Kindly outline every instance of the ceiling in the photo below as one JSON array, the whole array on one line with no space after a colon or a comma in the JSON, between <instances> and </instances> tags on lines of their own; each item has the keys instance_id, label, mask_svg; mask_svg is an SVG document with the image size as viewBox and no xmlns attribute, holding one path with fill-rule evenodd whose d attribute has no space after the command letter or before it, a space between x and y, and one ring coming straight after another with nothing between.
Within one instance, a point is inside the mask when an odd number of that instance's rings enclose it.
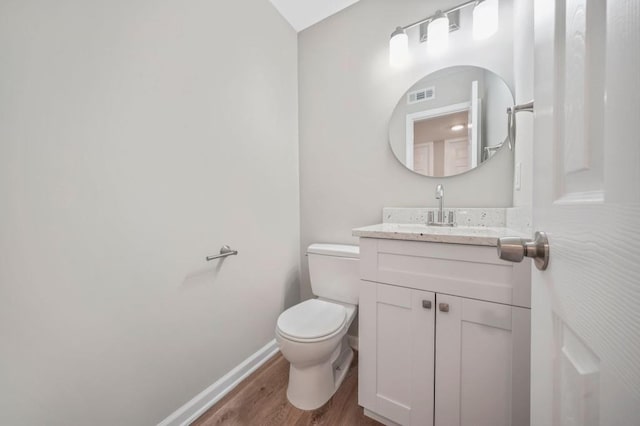
<instances>
[{"instance_id":1,"label":"ceiling","mask_svg":"<svg viewBox=\"0 0 640 426\"><path fill-rule=\"evenodd\" d=\"M454 139L467 137L468 132L466 126L468 122L469 111L463 111L418 121L414 123L414 143L421 143ZM462 123L466 127L460 131L452 131L451 127Z\"/></svg>"},{"instance_id":2,"label":"ceiling","mask_svg":"<svg viewBox=\"0 0 640 426\"><path fill-rule=\"evenodd\" d=\"M299 32L320 21L338 12L355 3L360 0L270 0L271 2L280 13L291 25L295 30Z\"/></svg>"}]
</instances>

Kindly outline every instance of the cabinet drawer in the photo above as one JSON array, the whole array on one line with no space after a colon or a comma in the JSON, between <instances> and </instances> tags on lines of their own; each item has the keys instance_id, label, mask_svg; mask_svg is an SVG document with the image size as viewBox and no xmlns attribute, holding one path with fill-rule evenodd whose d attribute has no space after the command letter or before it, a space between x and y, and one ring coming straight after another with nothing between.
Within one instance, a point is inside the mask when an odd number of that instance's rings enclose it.
<instances>
[{"instance_id":1,"label":"cabinet drawer","mask_svg":"<svg viewBox=\"0 0 640 426\"><path fill-rule=\"evenodd\" d=\"M514 263L503 261L498 258L495 247L378 239L370 238L360 238L361 279L412 288L525 307L530 307L530 262Z\"/></svg>"}]
</instances>

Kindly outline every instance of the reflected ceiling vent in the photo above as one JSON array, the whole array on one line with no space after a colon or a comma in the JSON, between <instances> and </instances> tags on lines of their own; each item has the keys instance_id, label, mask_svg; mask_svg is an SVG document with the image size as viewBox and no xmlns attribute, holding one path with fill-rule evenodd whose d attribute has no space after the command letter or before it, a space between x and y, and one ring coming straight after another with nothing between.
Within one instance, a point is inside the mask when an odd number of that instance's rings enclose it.
<instances>
[{"instance_id":1,"label":"reflected ceiling vent","mask_svg":"<svg viewBox=\"0 0 640 426\"><path fill-rule=\"evenodd\" d=\"M407 104L413 104L429 100L435 99L435 87L432 86L414 91L407 94Z\"/></svg>"}]
</instances>

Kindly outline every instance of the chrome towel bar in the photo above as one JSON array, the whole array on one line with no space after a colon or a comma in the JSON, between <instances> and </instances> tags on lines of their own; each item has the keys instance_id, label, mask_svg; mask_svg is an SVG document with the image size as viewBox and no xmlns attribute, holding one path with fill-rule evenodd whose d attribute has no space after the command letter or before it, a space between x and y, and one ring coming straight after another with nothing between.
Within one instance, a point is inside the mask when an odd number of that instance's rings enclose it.
<instances>
[{"instance_id":1,"label":"chrome towel bar","mask_svg":"<svg viewBox=\"0 0 640 426\"><path fill-rule=\"evenodd\" d=\"M222 258L233 255L237 255L239 251L231 249L228 245L224 245L220 250L220 254L216 255L208 256L206 257L206 261L210 261L215 259Z\"/></svg>"}]
</instances>

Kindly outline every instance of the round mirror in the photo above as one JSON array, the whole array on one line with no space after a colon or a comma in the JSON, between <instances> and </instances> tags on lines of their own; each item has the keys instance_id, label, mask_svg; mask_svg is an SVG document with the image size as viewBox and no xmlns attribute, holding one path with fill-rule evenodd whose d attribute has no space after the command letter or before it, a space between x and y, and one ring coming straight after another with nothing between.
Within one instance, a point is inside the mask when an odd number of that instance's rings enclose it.
<instances>
[{"instance_id":1,"label":"round mirror","mask_svg":"<svg viewBox=\"0 0 640 426\"><path fill-rule=\"evenodd\" d=\"M426 176L439 177L452 176L466 172L489 160L503 146L507 136L507 108L513 106L513 95L504 80L489 70L472 66L457 66L443 69L428 75L412 86L399 101L392 115L389 126L389 139L392 151L400 162L410 170Z\"/></svg>"}]
</instances>

